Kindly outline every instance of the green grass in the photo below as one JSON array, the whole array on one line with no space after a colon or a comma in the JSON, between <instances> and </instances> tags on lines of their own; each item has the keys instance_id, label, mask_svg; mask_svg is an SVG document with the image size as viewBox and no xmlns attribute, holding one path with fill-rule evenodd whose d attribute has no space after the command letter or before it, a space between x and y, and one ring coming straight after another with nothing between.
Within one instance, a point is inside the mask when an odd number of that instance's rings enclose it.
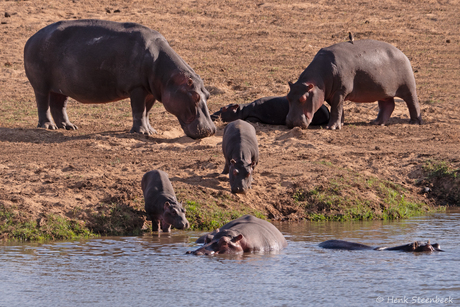
<instances>
[{"instance_id":1,"label":"green grass","mask_svg":"<svg viewBox=\"0 0 460 307\"><path fill-rule=\"evenodd\" d=\"M82 238L86 238L95 236L84 224L72 219L67 219L57 215L48 214L41 218L41 222L33 220L24 220L24 217L19 213L0 205L0 239L23 241L33 241L58 240Z\"/></svg>"},{"instance_id":2,"label":"green grass","mask_svg":"<svg viewBox=\"0 0 460 307\"><path fill-rule=\"evenodd\" d=\"M190 224L190 230L213 230L222 226L229 222L246 214L251 214L261 219L265 219L265 215L262 213L251 209L245 208L241 210L227 210L223 209L216 205L202 204L195 201L186 201L185 204L186 212L187 210L186 216Z\"/></svg>"},{"instance_id":3,"label":"green grass","mask_svg":"<svg viewBox=\"0 0 460 307\"><path fill-rule=\"evenodd\" d=\"M340 221L357 220L371 220L380 219L385 220L407 218L413 216L425 214L427 212L446 209L444 207L434 208L413 198L407 198L409 194L404 187L389 181L373 177L366 178L356 173L346 170L342 170L342 174L328 180L327 184L323 184L310 189L306 189L302 187L298 187L293 191L292 196L294 203L303 208L308 219L317 221L326 220Z\"/></svg>"}]
</instances>

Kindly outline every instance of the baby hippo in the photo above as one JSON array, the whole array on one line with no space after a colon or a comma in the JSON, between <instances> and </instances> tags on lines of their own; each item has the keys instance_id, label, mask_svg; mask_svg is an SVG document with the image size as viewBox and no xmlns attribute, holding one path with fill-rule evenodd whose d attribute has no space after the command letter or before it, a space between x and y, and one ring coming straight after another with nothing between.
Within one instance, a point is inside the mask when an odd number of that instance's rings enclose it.
<instances>
[{"instance_id":1,"label":"baby hippo","mask_svg":"<svg viewBox=\"0 0 460 307\"><path fill-rule=\"evenodd\" d=\"M225 166L222 174L229 174L230 185L232 193L245 193L247 189L251 188L252 176L253 171L258 162L258 145L255 128L252 125L242 120L239 119L230 123L225 127L223 137L222 148L225 159Z\"/></svg>"},{"instance_id":2,"label":"baby hippo","mask_svg":"<svg viewBox=\"0 0 460 307\"><path fill-rule=\"evenodd\" d=\"M144 174L142 181L142 187L145 203L145 210L148 218L152 220L152 231L158 231L160 227L165 232L171 232L171 225L178 229L186 229L190 226L185 215L185 210L177 200L171 183L169 180L167 173L160 170L153 170Z\"/></svg>"}]
</instances>

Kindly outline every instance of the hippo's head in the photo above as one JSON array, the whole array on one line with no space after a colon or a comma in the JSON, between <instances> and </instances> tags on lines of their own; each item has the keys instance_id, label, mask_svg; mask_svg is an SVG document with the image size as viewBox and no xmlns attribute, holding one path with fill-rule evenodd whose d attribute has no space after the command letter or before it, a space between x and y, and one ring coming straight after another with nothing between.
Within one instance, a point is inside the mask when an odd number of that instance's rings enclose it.
<instances>
[{"instance_id":1,"label":"hippo's head","mask_svg":"<svg viewBox=\"0 0 460 307\"><path fill-rule=\"evenodd\" d=\"M164 206L164 210L162 218L162 228L165 232L169 231L170 225L174 226L177 229L185 229L189 228L189 223L185 215L186 211L180 203L175 203L165 202Z\"/></svg>"},{"instance_id":2,"label":"hippo's head","mask_svg":"<svg viewBox=\"0 0 460 307\"><path fill-rule=\"evenodd\" d=\"M162 91L161 100L166 110L176 116L179 120L180 124L186 135L192 138L203 138L209 136L214 135L217 129L210 117L206 102L210 95L204 86L202 81L197 75L187 76L181 72L173 74Z\"/></svg>"},{"instance_id":3,"label":"hippo's head","mask_svg":"<svg viewBox=\"0 0 460 307\"><path fill-rule=\"evenodd\" d=\"M438 243L432 244L430 244L430 241L429 241L425 243L416 241L416 242L408 244L407 246L407 250L404 251L419 252L426 252L441 251L441 252L444 251L440 249L440 245Z\"/></svg>"},{"instance_id":4,"label":"hippo's head","mask_svg":"<svg viewBox=\"0 0 460 307\"><path fill-rule=\"evenodd\" d=\"M195 255L204 255L227 254L239 254L243 253L247 244L245 239L243 235L236 232L232 230L226 229L227 230L218 231L212 238L207 240L205 244L196 250L192 252L186 252L189 254L191 253Z\"/></svg>"},{"instance_id":5,"label":"hippo's head","mask_svg":"<svg viewBox=\"0 0 460 307\"><path fill-rule=\"evenodd\" d=\"M255 166L255 162L247 162L243 160L238 161L238 162L231 158L229 169L229 179L232 193L244 193L251 188L252 178L252 174Z\"/></svg>"},{"instance_id":6,"label":"hippo's head","mask_svg":"<svg viewBox=\"0 0 460 307\"><path fill-rule=\"evenodd\" d=\"M288 128L299 127L306 129L310 124L316 111L323 105L324 99L324 92L312 83L305 83L297 82L294 84L289 81L290 92L286 95L289 102L289 112L286 118L286 124Z\"/></svg>"},{"instance_id":7,"label":"hippo's head","mask_svg":"<svg viewBox=\"0 0 460 307\"><path fill-rule=\"evenodd\" d=\"M223 122L230 122L238 119L238 113L240 112L240 108L238 104L230 104L230 105L222 107L220 110L220 115Z\"/></svg>"}]
</instances>

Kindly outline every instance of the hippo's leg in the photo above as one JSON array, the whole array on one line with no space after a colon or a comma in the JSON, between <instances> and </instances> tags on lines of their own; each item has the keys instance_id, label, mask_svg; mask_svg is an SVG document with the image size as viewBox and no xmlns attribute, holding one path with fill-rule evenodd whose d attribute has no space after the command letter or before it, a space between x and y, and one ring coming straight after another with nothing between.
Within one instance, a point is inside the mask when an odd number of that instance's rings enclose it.
<instances>
[{"instance_id":1,"label":"hippo's leg","mask_svg":"<svg viewBox=\"0 0 460 307\"><path fill-rule=\"evenodd\" d=\"M154 95L150 95L148 96L147 96L145 101L146 107L146 111L145 122L146 122L150 132L152 133L150 134L156 134L157 132L150 124L149 118L150 112L156 100L155 99L153 96Z\"/></svg>"},{"instance_id":2,"label":"hippo's leg","mask_svg":"<svg viewBox=\"0 0 460 307\"><path fill-rule=\"evenodd\" d=\"M136 132L138 133L150 135L156 132L149 124L148 116L149 112L153 105L154 101L153 96L149 95L145 89L141 88L136 88L130 92L130 96L131 104L133 119L133 126L130 132L132 133Z\"/></svg>"},{"instance_id":3,"label":"hippo's leg","mask_svg":"<svg viewBox=\"0 0 460 307\"><path fill-rule=\"evenodd\" d=\"M376 125L385 125L389 119L395 107L395 103L393 97L383 100L379 100L378 102L379 108L379 112L377 117L375 120L371 121L371 124Z\"/></svg>"},{"instance_id":4,"label":"hippo's leg","mask_svg":"<svg viewBox=\"0 0 460 307\"><path fill-rule=\"evenodd\" d=\"M35 91L39 120L37 128L42 128L54 130L58 128L57 127L54 123L51 116L49 104L49 92L46 92L46 94L40 93L37 91Z\"/></svg>"},{"instance_id":5,"label":"hippo's leg","mask_svg":"<svg viewBox=\"0 0 460 307\"><path fill-rule=\"evenodd\" d=\"M229 164L227 160L225 163L224 169L221 174L228 174L229 172Z\"/></svg>"},{"instance_id":6,"label":"hippo's leg","mask_svg":"<svg viewBox=\"0 0 460 307\"><path fill-rule=\"evenodd\" d=\"M165 232L171 232L171 224L169 224L163 220L162 223L162 231Z\"/></svg>"},{"instance_id":7,"label":"hippo's leg","mask_svg":"<svg viewBox=\"0 0 460 307\"><path fill-rule=\"evenodd\" d=\"M330 103L331 107L331 111L329 121L327 128L333 130L342 128L344 115L343 105L344 101L344 95L342 94L336 93L332 98Z\"/></svg>"},{"instance_id":8,"label":"hippo's leg","mask_svg":"<svg viewBox=\"0 0 460 307\"><path fill-rule=\"evenodd\" d=\"M51 114L54 120L54 121L58 128L64 128L68 130L76 130L79 128L70 122L67 115L66 110L67 100L67 96L60 94L51 92L49 96L50 96L50 108Z\"/></svg>"},{"instance_id":9,"label":"hippo's leg","mask_svg":"<svg viewBox=\"0 0 460 307\"><path fill-rule=\"evenodd\" d=\"M157 219L153 218L152 221L152 231L157 232L155 231L159 231L160 227L160 219Z\"/></svg>"},{"instance_id":10,"label":"hippo's leg","mask_svg":"<svg viewBox=\"0 0 460 307\"><path fill-rule=\"evenodd\" d=\"M401 98L405 101L410 113L410 124L417 124L421 125L422 121L420 107L417 96L415 93L415 91L411 91L406 94L396 95Z\"/></svg>"}]
</instances>

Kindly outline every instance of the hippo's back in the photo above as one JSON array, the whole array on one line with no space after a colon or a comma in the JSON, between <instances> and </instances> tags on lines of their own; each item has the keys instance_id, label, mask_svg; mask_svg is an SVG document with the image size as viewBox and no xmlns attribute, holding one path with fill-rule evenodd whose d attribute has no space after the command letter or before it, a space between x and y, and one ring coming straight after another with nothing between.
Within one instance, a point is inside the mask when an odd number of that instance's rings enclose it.
<instances>
[{"instance_id":1,"label":"hippo's back","mask_svg":"<svg viewBox=\"0 0 460 307\"><path fill-rule=\"evenodd\" d=\"M246 215L232 221L220 228L221 231L227 229L240 233L248 240L254 248L254 250L266 251L275 250L280 250L287 246L287 242L282 234L274 225L269 222L250 215Z\"/></svg>"}]
</instances>

